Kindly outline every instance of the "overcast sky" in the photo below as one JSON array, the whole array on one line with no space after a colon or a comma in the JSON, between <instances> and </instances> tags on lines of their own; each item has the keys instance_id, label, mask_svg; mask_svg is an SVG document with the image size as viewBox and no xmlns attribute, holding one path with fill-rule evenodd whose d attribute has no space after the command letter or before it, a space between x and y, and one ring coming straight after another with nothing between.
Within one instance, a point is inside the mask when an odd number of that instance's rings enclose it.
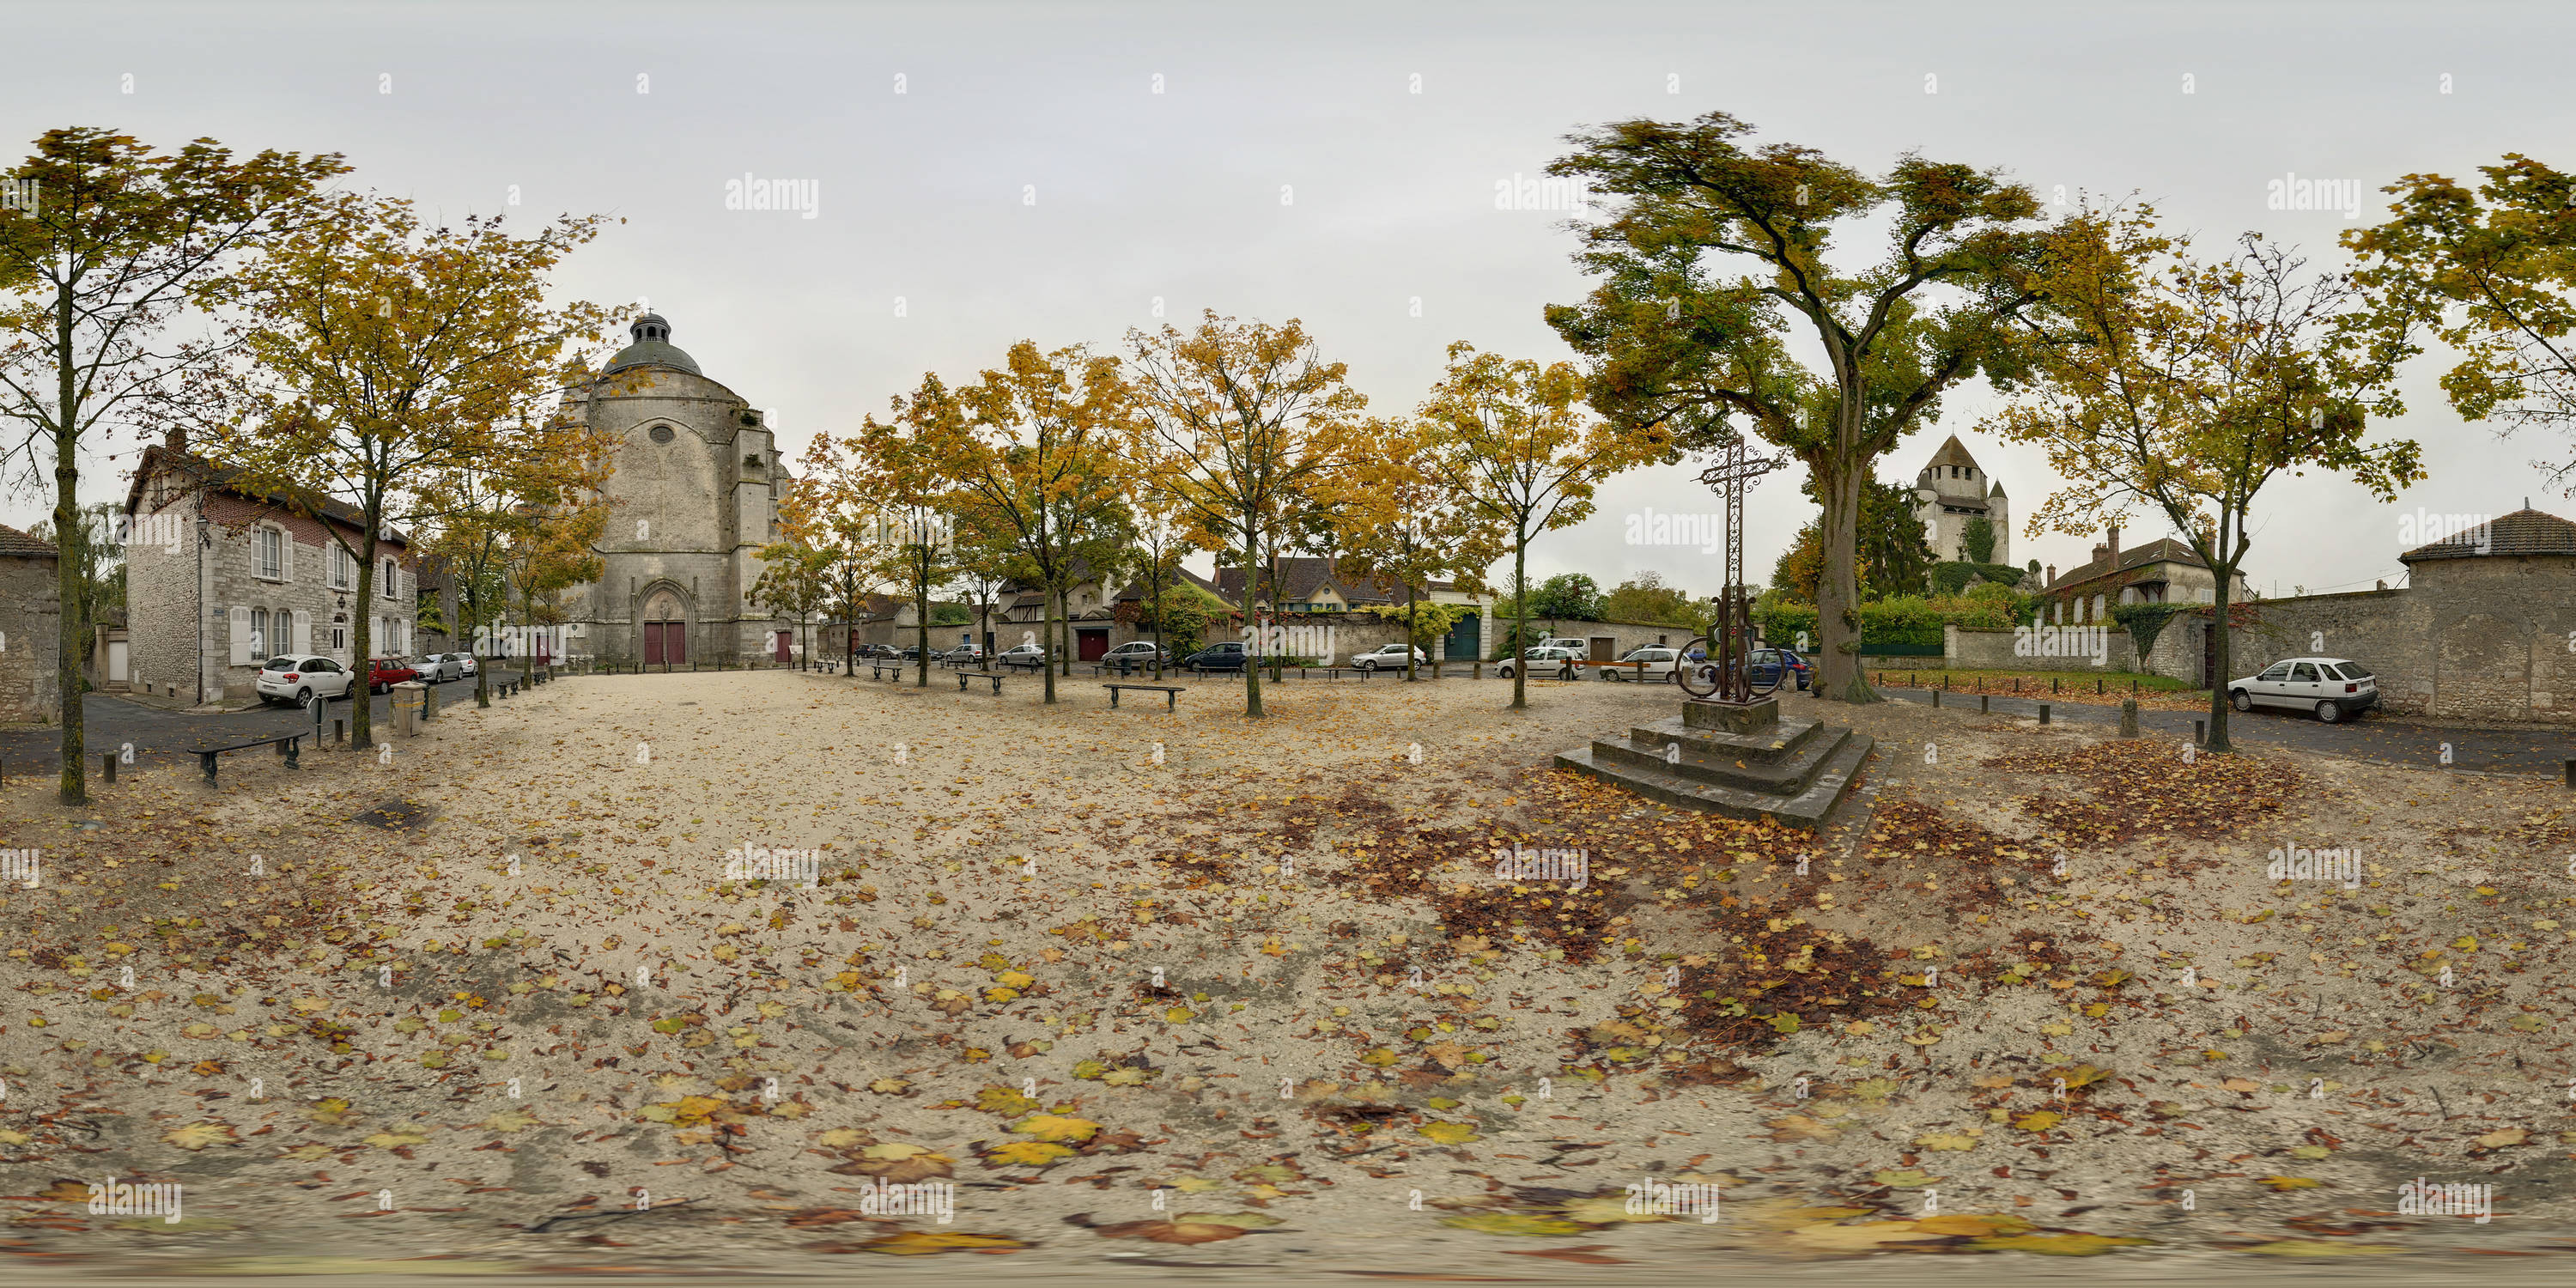
<instances>
[{"instance_id":1,"label":"overcast sky","mask_svg":"<svg viewBox=\"0 0 2576 1288\"><path fill-rule=\"evenodd\" d=\"M2381 214L2379 187L2410 171L2465 177L2508 150L2575 165L2566 54L2576 13L2565 5L2357 4L1427 5L1083 4L26 4L13 6L0 135L22 142L55 125L108 125L160 146L207 135L238 148L345 152L356 184L417 198L434 214L495 213L607 212L625 221L573 258L558 280L566 297L651 302L707 374L775 414L792 452L817 428L847 428L931 371L968 378L1020 339L1115 346L1128 329L1220 313L1305 322L1381 414L1415 406L1457 338L1513 356L1570 357L1540 313L1587 290L1559 213L1495 210L1495 183L1540 171L1572 129L1636 115L1682 120L1719 108L1869 172L1903 153L2006 169L2041 192L2139 193L2210 247L2250 228L2335 262L2344 213L2267 210L2267 181L2288 175L2359 181L2365 222ZM2422 441L2431 478L2385 508L2352 483L2318 476L2276 482L2258 504L2249 577L2265 593L2363 588L2399 573L2399 512L2504 513L2524 504L2576 515L2529 463L2570 454L2561 440L2498 438L2449 414L2428 358L2405 381L2412 414L2381 429ZM1535 572L1588 571L1605 586L1648 568L1700 595L1718 588L1717 555L1624 543L1629 514L1711 510L1689 467L1619 478L1589 522L1536 543ZM2071 567L2095 538L2026 534L2020 524L2059 483L2039 454L1974 432L1991 398L1972 386L1878 467L1882 479L1907 481L1954 431L2014 498L2013 556ZM1750 509L1747 573L1758 582L1812 511L1790 474L1757 488ZM815 214L727 210L726 180L748 176L813 182ZM88 464L83 498L122 497L134 439ZM0 522L27 526L52 498L20 492L0 499ZM2141 515L2124 544L2165 533Z\"/></svg>"}]
</instances>

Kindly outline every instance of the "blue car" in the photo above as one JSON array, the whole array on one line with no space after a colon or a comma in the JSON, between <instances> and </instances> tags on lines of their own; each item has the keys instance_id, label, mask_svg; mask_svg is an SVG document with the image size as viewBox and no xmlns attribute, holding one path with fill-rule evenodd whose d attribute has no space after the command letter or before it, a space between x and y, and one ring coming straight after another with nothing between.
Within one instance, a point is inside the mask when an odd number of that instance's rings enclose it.
<instances>
[{"instance_id":1,"label":"blue car","mask_svg":"<svg viewBox=\"0 0 2576 1288\"><path fill-rule=\"evenodd\" d=\"M1756 686L1790 687L1793 679L1795 691L1809 691L1812 686L1813 667L1808 661L1792 650L1776 648L1760 648L1751 653L1747 666L1748 679Z\"/></svg>"}]
</instances>

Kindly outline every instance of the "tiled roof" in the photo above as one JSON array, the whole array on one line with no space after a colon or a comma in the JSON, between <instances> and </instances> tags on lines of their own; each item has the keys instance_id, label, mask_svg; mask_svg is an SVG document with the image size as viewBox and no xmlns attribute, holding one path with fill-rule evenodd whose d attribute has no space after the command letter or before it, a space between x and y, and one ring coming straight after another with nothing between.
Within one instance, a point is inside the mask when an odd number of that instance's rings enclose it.
<instances>
[{"instance_id":1,"label":"tiled roof","mask_svg":"<svg viewBox=\"0 0 2576 1288\"><path fill-rule=\"evenodd\" d=\"M132 478L126 509L129 514L138 511L145 481L164 468L195 476L203 486L232 492L248 499L292 512L301 512L300 504L282 495L256 493L231 483L241 473L236 469L216 466L204 459L161 444L149 445ZM363 510L336 499L319 497L319 510L328 518L364 532ZM383 540L408 547L410 538L397 529Z\"/></svg>"},{"instance_id":2,"label":"tiled roof","mask_svg":"<svg viewBox=\"0 0 2576 1288\"><path fill-rule=\"evenodd\" d=\"M53 559L59 557L55 546L26 533L0 524L0 557Z\"/></svg>"},{"instance_id":3,"label":"tiled roof","mask_svg":"<svg viewBox=\"0 0 2576 1288\"><path fill-rule=\"evenodd\" d=\"M2112 558L2098 559L2068 571L2047 586L2051 590L2074 585L2157 562L2170 562L2197 568L2207 566L2188 545L2173 538L2160 538L2139 546L2121 550L2116 557L2116 568Z\"/></svg>"},{"instance_id":4,"label":"tiled roof","mask_svg":"<svg viewBox=\"0 0 2576 1288\"><path fill-rule=\"evenodd\" d=\"M2528 508L2498 517L2440 541L2425 544L2398 556L2403 562L2499 555L2576 554L2576 523Z\"/></svg>"},{"instance_id":5,"label":"tiled roof","mask_svg":"<svg viewBox=\"0 0 2576 1288\"><path fill-rule=\"evenodd\" d=\"M1927 464L1926 469L1933 469L1954 465L1972 469L1977 468L1976 461L1956 436L1948 437Z\"/></svg>"},{"instance_id":6,"label":"tiled roof","mask_svg":"<svg viewBox=\"0 0 2576 1288\"><path fill-rule=\"evenodd\" d=\"M1317 592L1328 585L1339 591L1348 603L1392 603L1402 598L1402 586L1386 579L1361 576L1338 570L1331 559L1315 556L1296 556L1277 559L1278 598L1281 603L1312 602ZM1244 603L1245 576L1242 567L1217 569L1217 593L1231 603Z\"/></svg>"}]
</instances>

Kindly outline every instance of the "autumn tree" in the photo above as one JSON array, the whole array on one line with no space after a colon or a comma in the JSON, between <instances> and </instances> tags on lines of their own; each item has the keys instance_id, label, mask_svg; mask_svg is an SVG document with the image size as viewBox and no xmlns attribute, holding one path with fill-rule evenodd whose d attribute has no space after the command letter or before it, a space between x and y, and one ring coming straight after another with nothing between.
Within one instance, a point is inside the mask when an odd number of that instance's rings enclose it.
<instances>
[{"instance_id":1,"label":"autumn tree","mask_svg":"<svg viewBox=\"0 0 2576 1288\"><path fill-rule=\"evenodd\" d=\"M284 498L289 508L315 518L334 502L356 512L363 528L355 538L325 523L335 547L357 561L352 658L362 668L372 653L379 541L398 526L436 520L435 480L510 446L512 427L545 419L563 388L592 380L589 360L605 343L611 312L583 301L552 308L545 299L550 274L572 250L596 236L602 217L561 217L524 238L510 234L499 217L469 216L461 226L428 226L406 199L351 195L338 201L330 219L303 225L273 240L268 255L225 282L215 294L247 311L253 330L205 394L207 454L238 470L238 485ZM359 701L351 711L356 745L370 746L370 705ZM541 538L527 548L532 569L544 561Z\"/></svg>"},{"instance_id":2,"label":"autumn tree","mask_svg":"<svg viewBox=\"0 0 2576 1288\"><path fill-rule=\"evenodd\" d=\"M1857 702L1878 701L1858 665L1858 533L1863 491L1879 458L1936 413L1943 393L1979 373L2007 388L2019 373L2017 318L2032 300L2025 278L2047 236L2033 194L1996 173L1907 155L1877 179L1795 144L1740 145L1753 127L1721 111L1682 124L1634 118L1568 137L1576 150L1548 168L1625 201L1610 217L1582 226L1578 262L1602 281L1579 306L1550 306L1546 319L1588 362L1592 407L1618 424L1667 432L1683 450L1715 449L1745 430L1796 455L1816 481L1824 512L1819 607L1823 698ZM1828 259L1839 229L1885 231L1887 250L1876 264L1847 268ZM1822 366L1814 369L1791 348L1792 333L1813 340Z\"/></svg>"},{"instance_id":3,"label":"autumn tree","mask_svg":"<svg viewBox=\"0 0 2576 1288\"><path fill-rule=\"evenodd\" d=\"M559 416L544 421L528 420L498 435L493 450L453 460L421 477L420 507L426 518L414 554L443 564L455 584L461 610L449 633L485 661L499 656L492 628L504 624L513 572L552 581L568 563L575 569L597 565L589 546L599 537L606 513L600 494L608 473L608 437L579 420ZM477 664L477 706L490 706L489 666Z\"/></svg>"},{"instance_id":4,"label":"autumn tree","mask_svg":"<svg viewBox=\"0 0 2576 1288\"><path fill-rule=\"evenodd\" d=\"M2359 262L2353 278L2368 304L2347 323L2355 342L2368 344L2376 361L2394 362L2423 352L2427 340L2439 342L2457 358L2440 381L2450 405L2464 420L2499 422L2507 431L2534 426L2576 436L2576 296L2576 177L2518 153L2507 153L2497 164L2479 167L2486 180L2474 191L2439 174L2408 174L2383 190L2394 195L2387 223L2348 231L2341 240ZM2576 477L2576 461L2545 466L2559 484Z\"/></svg>"},{"instance_id":5,"label":"autumn tree","mask_svg":"<svg viewBox=\"0 0 2576 1288\"><path fill-rule=\"evenodd\" d=\"M1239 552L1246 573L1243 608L1250 614L1256 601L1275 606L1276 594L1260 594L1259 574L1292 532L1304 498L1370 452L1352 427L1366 400L1347 385L1345 364L1324 362L1319 346L1294 318L1281 326L1223 318L1210 310L1193 332L1167 326L1157 333L1130 332L1140 410L1165 459L1156 484L1177 504L1194 542L1210 550ZM1257 664L1265 631L1256 628L1246 667L1246 717L1264 717Z\"/></svg>"},{"instance_id":6,"label":"autumn tree","mask_svg":"<svg viewBox=\"0 0 2576 1288\"><path fill-rule=\"evenodd\" d=\"M1017 564L1045 596L1046 657L1043 701L1055 703L1058 647L1069 657L1063 617L1065 592L1087 552L1097 548L1103 525L1115 526L1122 486L1117 462L1118 440L1126 432L1129 398L1115 359L1077 346L1044 351L1025 339L1010 348L1004 368L985 370L977 383L952 393L934 376L927 377L911 400L897 400L896 417L918 426L951 486L956 508L984 531L1006 535Z\"/></svg>"},{"instance_id":7,"label":"autumn tree","mask_svg":"<svg viewBox=\"0 0 2576 1288\"><path fill-rule=\"evenodd\" d=\"M51 474L56 532L79 529L79 452L109 425L137 420L244 337L238 330L174 337L172 327L193 310L211 309L210 287L267 246L316 217L322 187L347 168L338 154L307 156L266 150L244 160L211 139L198 139L172 153L156 153L133 137L90 126L47 130L25 161L0 176L0 356L0 417L17 431L0 437L0 463L14 459L29 477ZM86 803L81 651L68 645L88 633L89 621L66 615L56 660L60 714L59 799L70 806ZM69 615L84 603L75 559L58 560L59 598Z\"/></svg>"},{"instance_id":8,"label":"autumn tree","mask_svg":"<svg viewBox=\"0 0 2576 1288\"><path fill-rule=\"evenodd\" d=\"M810 525L816 487L803 477L793 477L780 497L773 539L761 548L762 574L746 597L751 603L794 616L803 645L800 665L811 665L819 650L812 633L811 615L829 601L831 553L813 543Z\"/></svg>"},{"instance_id":9,"label":"autumn tree","mask_svg":"<svg viewBox=\"0 0 2576 1288\"><path fill-rule=\"evenodd\" d=\"M879 506L876 541L915 606L918 652L917 687L926 687L932 662L931 629L931 594L956 576L952 520L942 509L952 487L944 471L942 429L932 421L952 414L953 407L942 399L919 401L907 407L899 403L895 420L884 422L868 416L859 434L846 445L858 469L856 485Z\"/></svg>"},{"instance_id":10,"label":"autumn tree","mask_svg":"<svg viewBox=\"0 0 2576 1288\"><path fill-rule=\"evenodd\" d=\"M2308 272L2298 257L2247 233L2228 257L2208 263L2191 257L2187 241L2157 234L2152 211L2085 210L2072 219L2036 274L2039 382L1986 422L2008 440L2042 445L2056 474L2069 481L2031 517L2030 530L2086 534L2142 505L2163 516L2214 575L2214 662L2208 748L2229 751L2230 603L2252 536L2249 518L2258 493L2274 476L2314 469L2344 472L2384 502L2422 474L2415 442L2365 442L2367 416L2400 414L2391 353L2345 342L2362 300L2354 283L2340 275Z\"/></svg>"},{"instance_id":11,"label":"autumn tree","mask_svg":"<svg viewBox=\"0 0 2576 1288\"><path fill-rule=\"evenodd\" d=\"M1121 445L1121 471L1133 486L1128 499L1135 574L1145 585L1136 607L1135 624L1152 630L1156 649L1153 673L1158 681L1163 675L1167 641L1179 604L1190 602L1194 596L1172 592L1180 581L1180 561L1199 546L1191 539L1190 504L1185 495L1184 473L1174 467L1178 464L1140 417Z\"/></svg>"},{"instance_id":12,"label":"autumn tree","mask_svg":"<svg viewBox=\"0 0 2576 1288\"><path fill-rule=\"evenodd\" d=\"M1448 580L1469 591L1482 589L1481 575L1500 555L1491 524L1458 494L1420 466L1440 440L1440 427L1420 422L1399 425L1380 422L1367 427L1366 437L1380 444L1379 452L1361 459L1325 486L1319 511L1332 515L1337 533L1335 570L1369 578L1402 595L1402 603L1380 614L1403 625L1409 646L1438 641L1471 607L1426 602L1420 597L1433 581ZM1408 652L1406 668L1408 682L1418 679L1418 666Z\"/></svg>"},{"instance_id":13,"label":"autumn tree","mask_svg":"<svg viewBox=\"0 0 2576 1288\"><path fill-rule=\"evenodd\" d=\"M1593 513L1595 492L1601 481L1635 466L1672 457L1670 430L1659 424L1595 420L1578 406L1585 390L1582 374L1570 363L1547 364L1480 353L1463 340L1450 345L1448 369L1420 411L1431 432L1419 464L1424 474L1454 496L1465 515L1511 552L1514 657L1523 649L1533 597L1526 571L1528 545L1540 534L1576 524ZM1527 665L1513 666L1513 709L1526 709Z\"/></svg>"},{"instance_id":14,"label":"autumn tree","mask_svg":"<svg viewBox=\"0 0 2576 1288\"><path fill-rule=\"evenodd\" d=\"M823 600L840 613L845 676L855 676L855 631L869 597L891 582L892 569L879 542L879 512L874 500L857 484L862 471L844 439L817 433L800 460L798 484L781 505L780 523L804 550L823 589Z\"/></svg>"}]
</instances>

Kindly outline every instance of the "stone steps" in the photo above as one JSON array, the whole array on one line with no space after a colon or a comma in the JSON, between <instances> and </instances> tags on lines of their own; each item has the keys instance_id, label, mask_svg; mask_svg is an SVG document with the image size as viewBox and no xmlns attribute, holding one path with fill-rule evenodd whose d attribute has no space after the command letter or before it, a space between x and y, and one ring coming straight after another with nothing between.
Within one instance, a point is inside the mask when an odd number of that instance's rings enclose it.
<instances>
[{"instance_id":1,"label":"stone steps","mask_svg":"<svg viewBox=\"0 0 2576 1288\"><path fill-rule=\"evenodd\" d=\"M1651 725L1634 731L1627 737L1598 739L1591 748L1593 762L1658 771L1705 784L1783 796L1802 793L1819 771L1852 735L1849 729L1808 721L1806 728L1787 740L1787 748L1765 756L1712 744L1705 736L1690 738ZM1668 759L1667 747L1679 745L1678 759Z\"/></svg>"},{"instance_id":2,"label":"stone steps","mask_svg":"<svg viewBox=\"0 0 2576 1288\"><path fill-rule=\"evenodd\" d=\"M1828 754L1817 759L1806 779L1760 786L1740 786L1699 777L1655 760L1643 765L1602 755L1607 740L1555 756L1555 767L1584 773L1668 804L1749 819L1767 818L1811 830L1817 829L1841 799L1874 746L1874 739L1841 729Z\"/></svg>"}]
</instances>

